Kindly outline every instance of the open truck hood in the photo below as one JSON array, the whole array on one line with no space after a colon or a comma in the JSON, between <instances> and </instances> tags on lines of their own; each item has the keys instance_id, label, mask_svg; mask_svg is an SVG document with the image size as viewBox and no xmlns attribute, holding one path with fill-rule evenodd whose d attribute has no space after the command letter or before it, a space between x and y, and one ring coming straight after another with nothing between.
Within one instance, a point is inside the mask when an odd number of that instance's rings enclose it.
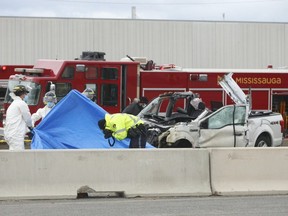
<instances>
[{"instance_id":1,"label":"open truck hood","mask_svg":"<svg viewBox=\"0 0 288 216\"><path fill-rule=\"evenodd\" d=\"M233 73L232 72L228 74L226 74L218 80L218 82L225 91L235 103L235 104L239 105L242 104L246 105L249 109L247 110L251 110L250 97L249 95L245 95L245 94L241 88L239 86L234 80L232 77Z\"/></svg>"}]
</instances>

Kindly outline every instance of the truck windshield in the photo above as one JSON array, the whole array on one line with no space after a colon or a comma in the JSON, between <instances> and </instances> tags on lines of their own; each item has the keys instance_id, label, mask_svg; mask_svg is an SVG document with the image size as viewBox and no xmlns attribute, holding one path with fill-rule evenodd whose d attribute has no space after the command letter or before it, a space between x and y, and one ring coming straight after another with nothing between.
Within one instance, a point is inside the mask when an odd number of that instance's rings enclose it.
<instances>
[{"instance_id":1,"label":"truck windshield","mask_svg":"<svg viewBox=\"0 0 288 216\"><path fill-rule=\"evenodd\" d=\"M233 123L236 125L244 125L245 123L246 107L244 106L228 106L226 107L225 107L214 114L210 115L212 116L208 118L208 129L217 129L222 128L228 125L233 125Z\"/></svg>"},{"instance_id":2,"label":"truck windshield","mask_svg":"<svg viewBox=\"0 0 288 216\"><path fill-rule=\"evenodd\" d=\"M138 116L143 117L149 115L159 115L165 117L165 113L167 108L167 106L169 102L169 97L160 97L156 98L143 109L138 115Z\"/></svg>"},{"instance_id":3,"label":"truck windshield","mask_svg":"<svg viewBox=\"0 0 288 216\"><path fill-rule=\"evenodd\" d=\"M38 84L33 82L27 81L20 81L9 80L8 85L8 86L5 97L4 103L11 103L13 100L10 94L15 86L20 84L26 86L27 90L29 91L27 104L30 105L34 105L38 104L40 94L41 90L41 86Z\"/></svg>"},{"instance_id":4,"label":"truck windshield","mask_svg":"<svg viewBox=\"0 0 288 216\"><path fill-rule=\"evenodd\" d=\"M138 116L142 118L142 117L152 115L156 115L166 117L170 117L177 113L177 114L181 113L181 110L183 110L182 113L187 115L191 115L188 111L188 106L190 103L191 98L194 98L194 94L191 92L180 92L182 93L177 93L169 94L169 93L163 96L160 96L156 98L145 107L138 115Z\"/></svg>"}]
</instances>

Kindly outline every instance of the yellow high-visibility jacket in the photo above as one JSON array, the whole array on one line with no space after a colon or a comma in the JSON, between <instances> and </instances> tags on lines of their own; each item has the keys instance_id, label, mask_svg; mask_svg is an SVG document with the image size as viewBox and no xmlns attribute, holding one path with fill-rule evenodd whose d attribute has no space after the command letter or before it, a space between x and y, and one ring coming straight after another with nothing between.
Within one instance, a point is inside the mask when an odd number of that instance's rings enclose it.
<instances>
[{"instance_id":1,"label":"yellow high-visibility jacket","mask_svg":"<svg viewBox=\"0 0 288 216\"><path fill-rule=\"evenodd\" d=\"M122 140L126 138L127 136L127 132L130 128L140 124L142 124L144 123L139 117L132 115L124 113L117 113L115 114L105 114L106 125L105 129L111 130L113 132L112 135L118 140Z\"/></svg>"}]
</instances>

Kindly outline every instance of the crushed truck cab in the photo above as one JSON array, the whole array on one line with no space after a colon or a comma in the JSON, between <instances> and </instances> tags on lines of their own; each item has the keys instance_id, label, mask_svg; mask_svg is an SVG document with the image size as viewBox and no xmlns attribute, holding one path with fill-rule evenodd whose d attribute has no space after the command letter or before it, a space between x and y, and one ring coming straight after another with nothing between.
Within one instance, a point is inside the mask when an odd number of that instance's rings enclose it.
<instances>
[{"instance_id":1,"label":"crushed truck cab","mask_svg":"<svg viewBox=\"0 0 288 216\"><path fill-rule=\"evenodd\" d=\"M266 110L251 110L251 97L245 94L233 79L231 73L223 76L219 81L219 83L222 87L235 103L236 104L223 106L214 112L206 109L195 119L191 121L179 122L162 133L158 137L158 142L156 147L163 148L171 148L188 147L197 148L220 147L264 147L279 146L283 143L284 122L281 114Z\"/></svg>"}]
</instances>

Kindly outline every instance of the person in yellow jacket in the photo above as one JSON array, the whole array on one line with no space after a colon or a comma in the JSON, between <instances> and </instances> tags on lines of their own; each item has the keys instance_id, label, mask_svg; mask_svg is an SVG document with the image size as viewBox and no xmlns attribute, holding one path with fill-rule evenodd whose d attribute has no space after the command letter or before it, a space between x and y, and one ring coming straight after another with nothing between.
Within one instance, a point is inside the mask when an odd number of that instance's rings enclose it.
<instances>
[{"instance_id":1,"label":"person in yellow jacket","mask_svg":"<svg viewBox=\"0 0 288 216\"><path fill-rule=\"evenodd\" d=\"M128 137L129 138L131 139L130 142L129 148L144 148L146 147L147 135L147 131L145 127L144 122L138 117L130 114L122 113L117 113L115 114L105 114L105 119L102 119L98 121L98 125L101 130L102 130L104 134L104 138L107 139L113 136L115 138L118 140L122 140Z\"/></svg>"}]
</instances>

